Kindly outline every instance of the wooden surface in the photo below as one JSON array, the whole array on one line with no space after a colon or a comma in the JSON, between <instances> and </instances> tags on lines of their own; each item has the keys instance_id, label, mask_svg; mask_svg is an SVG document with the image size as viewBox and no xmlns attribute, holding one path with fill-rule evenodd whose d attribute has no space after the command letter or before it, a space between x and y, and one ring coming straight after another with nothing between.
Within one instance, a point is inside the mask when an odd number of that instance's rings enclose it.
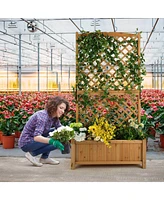
<instances>
[{"instance_id":1,"label":"wooden surface","mask_svg":"<svg viewBox=\"0 0 164 200\"><path fill-rule=\"evenodd\" d=\"M90 165L99 164L97 165L106 164L139 164L143 167L141 168L146 168L146 139L144 140L111 140L111 147L109 148L103 143L102 142L90 141L77 142L74 140L72 140L71 145L72 145L71 152L71 167L73 170L76 166L76 164L83 165Z\"/></svg>"}]
</instances>

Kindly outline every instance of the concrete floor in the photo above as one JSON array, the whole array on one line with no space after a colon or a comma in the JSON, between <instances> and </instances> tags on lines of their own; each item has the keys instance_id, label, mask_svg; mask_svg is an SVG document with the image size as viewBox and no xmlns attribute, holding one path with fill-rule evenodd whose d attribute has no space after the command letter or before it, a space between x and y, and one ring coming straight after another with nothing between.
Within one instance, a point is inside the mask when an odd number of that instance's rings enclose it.
<instances>
[{"instance_id":1,"label":"concrete floor","mask_svg":"<svg viewBox=\"0 0 164 200\"><path fill-rule=\"evenodd\" d=\"M60 165L44 165L41 167L36 167L32 166L30 162L24 157L24 153L16 147L13 149L3 149L0 144L0 182L164 182L164 149L160 149L158 140L154 141L150 139L148 143L146 169L142 169L139 165L111 165L89 166L77 166L75 170L71 170L70 165L70 154L66 154L62 155L58 150L52 152L51 157L56 158L60 161Z\"/></svg>"}]
</instances>

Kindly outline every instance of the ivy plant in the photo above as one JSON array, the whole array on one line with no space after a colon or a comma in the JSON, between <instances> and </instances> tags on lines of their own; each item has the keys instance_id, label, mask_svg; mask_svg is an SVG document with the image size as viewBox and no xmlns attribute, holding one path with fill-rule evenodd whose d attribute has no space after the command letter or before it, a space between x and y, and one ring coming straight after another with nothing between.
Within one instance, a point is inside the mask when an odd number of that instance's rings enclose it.
<instances>
[{"instance_id":1,"label":"ivy plant","mask_svg":"<svg viewBox=\"0 0 164 200\"><path fill-rule=\"evenodd\" d=\"M112 36L108 34L98 31L89 33L84 31L82 34L80 34L77 40L77 65L76 86L73 90L79 110L79 114L78 119L84 122L86 127L90 125L97 115L102 115L102 112L106 111L111 121L115 121L113 114L116 113L117 107L111 107L109 102L116 102L120 104L121 102L126 101L126 99L115 96L114 97L110 96L110 90L121 91L126 91L128 94L132 90L136 89L141 91L142 85L143 77L146 73L144 65L144 56L142 53L138 54L138 37L127 37L126 39ZM99 107L101 101L102 106ZM97 96L96 94L102 94ZM101 111L100 107L103 109ZM126 112L125 115L126 118Z\"/></svg>"}]
</instances>

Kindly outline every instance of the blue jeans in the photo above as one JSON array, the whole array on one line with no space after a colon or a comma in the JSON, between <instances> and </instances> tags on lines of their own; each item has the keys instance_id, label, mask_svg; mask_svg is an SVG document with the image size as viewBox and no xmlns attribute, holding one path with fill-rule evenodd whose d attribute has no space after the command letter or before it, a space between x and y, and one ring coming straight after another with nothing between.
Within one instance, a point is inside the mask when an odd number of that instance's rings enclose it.
<instances>
[{"instance_id":1,"label":"blue jeans","mask_svg":"<svg viewBox=\"0 0 164 200\"><path fill-rule=\"evenodd\" d=\"M33 156L36 156L40 154L42 154L41 157L41 158L45 159L49 157L50 152L56 149L58 149L52 145L39 142L33 141L28 143L22 147L20 148L25 152L31 152L29 153ZM53 130L51 128L49 132ZM49 134L45 135L48 136L48 135Z\"/></svg>"}]
</instances>

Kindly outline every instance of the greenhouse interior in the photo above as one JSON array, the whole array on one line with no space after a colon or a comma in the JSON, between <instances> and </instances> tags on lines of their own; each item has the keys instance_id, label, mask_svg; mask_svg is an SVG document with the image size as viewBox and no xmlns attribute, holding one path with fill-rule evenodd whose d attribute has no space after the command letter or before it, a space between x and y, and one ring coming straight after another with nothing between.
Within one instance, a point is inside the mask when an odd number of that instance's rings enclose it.
<instances>
[{"instance_id":1,"label":"greenhouse interior","mask_svg":"<svg viewBox=\"0 0 164 200\"><path fill-rule=\"evenodd\" d=\"M91 170L88 165L94 166L99 165L105 170L109 170L103 165L111 165L112 170L117 169L112 165L121 165L125 170L125 174L121 180L122 173L114 176L106 172L101 176L96 176L99 172L90 177L92 181L98 180L123 181L164 181L163 171L164 161L164 61L164 18L0 18L0 146L0 157L17 156L14 161L19 170L25 169L27 159L20 162L16 160L24 159L24 152L28 153L25 157L35 166L40 167L44 164L59 164L58 160L54 161L46 157L40 159L47 160L40 164L30 151L21 151L20 142L22 138L35 133L33 137L38 143L43 143L59 150L64 151L63 142L68 143L68 152L61 157L58 152L53 156L60 158L62 169L69 174L68 167L79 170ZM33 133L27 131L28 122L37 114L44 111L48 113L39 126L43 125L45 129L38 133L34 121L32 125L36 128ZM25 178L19 174L8 176L1 172L0 180L7 181L40 181L40 175L31 179L31 175L39 172L33 170ZM135 173L135 177L127 178L131 165L138 165L145 170L145 175L140 171ZM48 111L49 102L54 98L61 98L61 104L55 104L56 108ZM57 130L61 128L70 127L60 139L55 138L56 131L60 136L61 131ZM55 181L77 181L78 177L72 175ZM14 136L14 143L9 148L4 136ZM71 129L73 135L68 137L66 141L61 141ZM56 125L50 136L46 131ZM91 181L83 175L79 181ZM12 148L17 149L12 153L4 150ZM53 176L51 180L42 176L42 180L54 181ZM50 120L54 121L50 127ZM8 173L14 173L8 169ZM36 137L42 136L41 140ZM65 156L70 159L64 160ZM86 166L80 168L81 164ZM60 170L56 172L60 174Z\"/></svg>"},{"instance_id":2,"label":"greenhouse interior","mask_svg":"<svg viewBox=\"0 0 164 200\"><path fill-rule=\"evenodd\" d=\"M164 18L60 18L40 19L14 18L6 19L0 18L0 39L1 43L0 56L0 91L20 91L71 91L73 86L75 85L76 61L76 33L80 33L84 31L92 32L99 30L102 32L117 32L134 33L139 32L141 33L140 46L141 51L144 55L145 62L144 63L147 73L144 79L144 88L163 89L164 85L163 80L163 53Z\"/></svg>"}]
</instances>

